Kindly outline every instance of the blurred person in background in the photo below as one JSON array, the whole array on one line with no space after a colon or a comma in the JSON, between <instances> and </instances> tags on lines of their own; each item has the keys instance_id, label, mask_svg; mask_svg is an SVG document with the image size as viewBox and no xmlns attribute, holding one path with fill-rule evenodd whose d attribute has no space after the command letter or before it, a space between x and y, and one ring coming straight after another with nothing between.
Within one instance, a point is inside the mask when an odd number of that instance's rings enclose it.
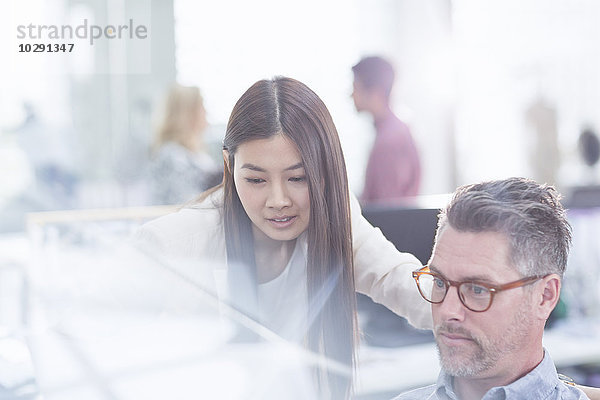
<instances>
[{"instance_id":1,"label":"blurred person in background","mask_svg":"<svg viewBox=\"0 0 600 400\"><path fill-rule=\"evenodd\" d=\"M4 178L3 187L0 191L0 232L17 232L25 230L25 214L29 212L61 210L76 208L79 206L79 193L82 179L77 167L78 155L76 137L72 129L67 126L55 126L45 121L36 108L31 102L27 101L23 103L23 121L16 128L6 129L9 146L3 147L4 164L9 166Z\"/></svg>"},{"instance_id":2,"label":"blurred person in background","mask_svg":"<svg viewBox=\"0 0 600 400\"><path fill-rule=\"evenodd\" d=\"M578 150L582 160L585 165L585 169L583 183L588 185L599 184L596 175L596 166L600 158L600 141L597 135L593 129L588 127L582 131L578 139Z\"/></svg>"},{"instance_id":3,"label":"blurred person in background","mask_svg":"<svg viewBox=\"0 0 600 400\"><path fill-rule=\"evenodd\" d=\"M524 144L527 150L527 155L533 178L539 182L543 182L553 185L557 184L557 176L561 162L561 156L558 141L558 112L556 107L553 102L543 96L540 95L535 98L533 102L525 111L525 119L531 130L529 134L524 137Z\"/></svg>"},{"instance_id":4,"label":"blurred person in background","mask_svg":"<svg viewBox=\"0 0 600 400\"><path fill-rule=\"evenodd\" d=\"M367 164L364 187L361 199L362 204L377 203L394 203L418 195L421 178L421 168L417 148L407 125L396 116L390 106L390 98L395 76L394 70L391 64L383 58L374 56L364 58L351 68L354 74L353 91L352 96L357 112L366 112L372 115L376 131L376 136Z\"/></svg>"},{"instance_id":5,"label":"blurred person in background","mask_svg":"<svg viewBox=\"0 0 600 400\"><path fill-rule=\"evenodd\" d=\"M600 158L600 140L592 127L586 127L581 132L578 138L577 147L577 164L572 166L569 172L568 179L563 179L567 187L568 196L566 202L569 208L579 208L596 207L600 206L600 182L598 178L598 174L597 165Z\"/></svg>"},{"instance_id":6,"label":"blurred person in background","mask_svg":"<svg viewBox=\"0 0 600 400\"><path fill-rule=\"evenodd\" d=\"M421 328L430 328L431 314L411 285L410 270L421 267L419 261L411 254L399 252L382 234L362 217L358 202L350 195L344 158L337 131L330 114L321 99L303 83L290 78L279 77L272 80L260 80L250 87L236 103L229 119L223 144L224 172L223 183L209 190L194 204L144 225L136 236L140 245L160 258L195 261L199 268L211 268L219 296L288 341L299 344L344 366L350 371L355 364L355 347L358 335L355 306L355 290L364 293L408 319L411 324ZM352 373L337 374L331 364L318 374L318 399L345 399L351 397ZM298 398L298 393L290 393L291 398ZM201 260L217 265L212 267Z\"/></svg>"},{"instance_id":7,"label":"blurred person in background","mask_svg":"<svg viewBox=\"0 0 600 400\"><path fill-rule=\"evenodd\" d=\"M222 175L216 162L210 157L205 148L204 133L207 127L206 114L199 88L175 84L168 93L162 116L155 134L152 158L149 168L149 187L151 202L155 204L178 204L189 201L208 188L220 182Z\"/></svg>"},{"instance_id":8,"label":"blurred person in background","mask_svg":"<svg viewBox=\"0 0 600 400\"><path fill-rule=\"evenodd\" d=\"M34 188L38 206L36 207L38 211L47 210L69 209L76 207L77 193L77 186L80 180L75 171L74 144L69 136L71 133L68 129L52 127L42 121L33 105L28 102L24 103L25 118L23 123L16 131L18 143L28 157L34 173Z\"/></svg>"}]
</instances>

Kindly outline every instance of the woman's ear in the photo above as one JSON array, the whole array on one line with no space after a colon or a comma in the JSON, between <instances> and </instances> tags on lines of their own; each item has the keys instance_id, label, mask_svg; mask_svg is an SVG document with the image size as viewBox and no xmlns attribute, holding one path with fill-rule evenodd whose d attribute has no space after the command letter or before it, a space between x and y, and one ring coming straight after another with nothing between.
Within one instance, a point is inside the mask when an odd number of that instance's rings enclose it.
<instances>
[{"instance_id":1,"label":"woman's ear","mask_svg":"<svg viewBox=\"0 0 600 400\"><path fill-rule=\"evenodd\" d=\"M229 157L229 153L228 150L223 149L222 152L223 153L224 165L226 169L229 173L233 173L232 172L230 169Z\"/></svg>"}]
</instances>

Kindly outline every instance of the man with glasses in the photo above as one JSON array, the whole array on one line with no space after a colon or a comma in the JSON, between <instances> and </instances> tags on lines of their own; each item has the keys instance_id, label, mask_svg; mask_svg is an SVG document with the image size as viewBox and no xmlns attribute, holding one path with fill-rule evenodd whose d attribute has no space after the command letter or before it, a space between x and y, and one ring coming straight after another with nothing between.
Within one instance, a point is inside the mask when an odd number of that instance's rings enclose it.
<instances>
[{"instance_id":1,"label":"man with glasses","mask_svg":"<svg viewBox=\"0 0 600 400\"><path fill-rule=\"evenodd\" d=\"M436 384L405 393L395 399L589 399L582 391L559 380L553 361L541 345L545 323L558 301L571 241L571 229L554 188L520 177L465 186L458 189L449 205L441 212L432 256L429 265L412 273L423 299L432 304L435 337L441 364L441 371Z\"/></svg>"}]
</instances>

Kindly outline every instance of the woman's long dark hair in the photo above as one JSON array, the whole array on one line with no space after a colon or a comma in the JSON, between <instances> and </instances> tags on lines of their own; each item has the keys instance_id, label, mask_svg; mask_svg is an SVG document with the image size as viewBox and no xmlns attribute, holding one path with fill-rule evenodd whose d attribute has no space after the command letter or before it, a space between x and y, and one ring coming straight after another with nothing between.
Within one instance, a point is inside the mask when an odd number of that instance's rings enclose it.
<instances>
[{"instance_id":1,"label":"woman's long dark hair","mask_svg":"<svg viewBox=\"0 0 600 400\"><path fill-rule=\"evenodd\" d=\"M250 140L263 139L282 134L296 144L301 155L310 194L310 218L307 230L307 280L309 325L307 338L309 348L320 354L349 366L354 366L357 328L349 193L345 163L337 131L325 105L313 91L301 82L290 78L278 77L271 80L261 80L252 85L235 104L227 126L223 147L229 152L229 160L224 169L224 226L230 281L234 295L244 288L249 279L255 282L256 270L251 222L240 201L235 185L233 174L236 151L239 145ZM320 370L319 379L326 377L330 394L336 399L347 397L351 391L351 377Z\"/></svg>"}]
</instances>

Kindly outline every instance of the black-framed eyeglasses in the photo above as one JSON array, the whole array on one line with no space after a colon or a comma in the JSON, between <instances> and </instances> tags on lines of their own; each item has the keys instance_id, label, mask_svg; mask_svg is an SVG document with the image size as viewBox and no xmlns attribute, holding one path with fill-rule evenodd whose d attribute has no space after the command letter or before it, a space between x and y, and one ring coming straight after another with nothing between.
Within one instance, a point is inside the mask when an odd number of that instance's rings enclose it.
<instances>
[{"instance_id":1,"label":"black-framed eyeglasses","mask_svg":"<svg viewBox=\"0 0 600 400\"><path fill-rule=\"evenodd\" d=\"M475 312L483 312L488 310L491 306L494 296L499 292L528 285L542 279L542 277L528 277L501 285L497 286L479 282L469 281L460 282L447 279L441 275L430 271L429 267L427 266L411 273L414 278L421 296L427 301L434 304L438 304L443 302L450 287L453 286L457 288L458 296L463 305L468 309Z\"/></svg>"}]
</instances>

